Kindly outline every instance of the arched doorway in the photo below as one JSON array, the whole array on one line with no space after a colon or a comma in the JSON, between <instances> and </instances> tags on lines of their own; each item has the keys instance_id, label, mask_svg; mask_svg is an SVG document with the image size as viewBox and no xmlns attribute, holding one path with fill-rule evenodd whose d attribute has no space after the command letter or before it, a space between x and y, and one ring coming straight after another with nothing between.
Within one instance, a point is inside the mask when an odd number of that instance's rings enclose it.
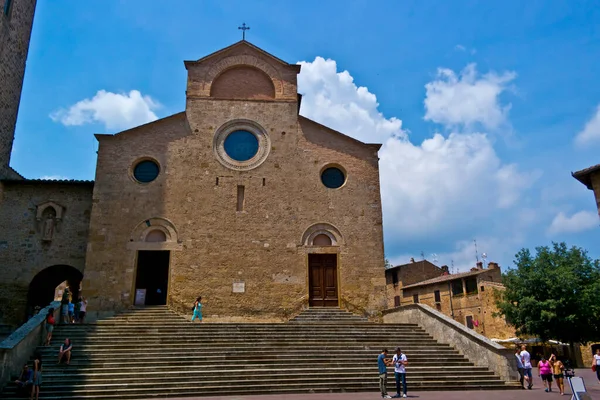
<instances>
[{"instance_id":1,"label":"arched doorway","mask_svg":"<svg viewBox=\"0 0 600 400\"><path fill-rule=\"evenodd\" d=\"M55 265L46 268L39 272L32 280L29 285L28 296L27 317L33 315L36 306L41 308L45 307L54 300L56 288L64 282L69 287L74 299L78 298L80 285L83 275L79 270L71 266L65 265Z\"/></svg>"}]
</instances>

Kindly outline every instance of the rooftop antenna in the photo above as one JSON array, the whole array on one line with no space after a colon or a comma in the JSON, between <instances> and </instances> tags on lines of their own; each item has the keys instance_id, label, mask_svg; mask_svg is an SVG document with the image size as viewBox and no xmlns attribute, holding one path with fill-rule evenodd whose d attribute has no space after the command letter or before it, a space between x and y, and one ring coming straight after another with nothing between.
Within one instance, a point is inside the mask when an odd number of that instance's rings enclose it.
<instances>
[{"instance_id":1,"label":"rooftop antenna","mask_svg":"<svg viewBox=\"0 0 600 400\"><path fill-rule=\"evenodd\" d=\"M482 253L483 267L485 268L487 267L486 264L487 255L484 251L484 253Z\"/></svg>"},{"instance_id":2,"label":"rooftop antenna","mask_svg":"<svg viewBox=\"0 0 600 400\"><path fill-rule=\"evenodd\" d=\"M479 262L479 258L478 253L476 240L474 240L475 251L476 257L476 262Z\"/></svg>"},{"instance_id":3,"label":"rooftop antenna","mask_svg":"<svg viewBox=\"0 0 600 400\"><path fill-rule=\"evenodd\" d=\"M422 250L421 253L420 253L423 260L425 260L424 252Z\"/></svg>"},{"instance_id":4,"label":"rooftop antenna","mask_svg":"<svg viewBox=\"0 0 600 400\"><path fill-rule=\"evenodd\" d=\"M436 253L434 253L430 256L432 256L433 262L435 265L438 261L438 257Z\"/></svg>"},{"instance_id":5,"label":"rooftop antenna","mask_svg":"<svg viewBox=\"0 0 600 400\"><path fill-rule=\"evenodd\" d=\"M451 274L455 273L454 272L454 262L452 258L451 263Z\"/></svg>"}]
</instances>

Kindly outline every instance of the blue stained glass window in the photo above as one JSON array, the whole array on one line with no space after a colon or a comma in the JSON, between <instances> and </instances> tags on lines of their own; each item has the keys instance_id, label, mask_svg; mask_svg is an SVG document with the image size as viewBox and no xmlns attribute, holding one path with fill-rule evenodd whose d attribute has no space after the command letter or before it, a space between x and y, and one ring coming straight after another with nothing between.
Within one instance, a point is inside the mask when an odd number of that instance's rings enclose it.
<instances>
[{"instance_id":1,"label":"blue stained glass window","mask_svg":"<svg viewBox=\"0 0 600 400\"><path fill-rule=\"evenodd\" d=\"M238 130L230 133L226 138L224 142L224 149L227 155L232 159L240 162L249 160L255 156L258 152L259 144L257 137L250 132L243 130Z\"/></svg>"},{"instance_id":2,"label":"blue stained glass window","mask_svg":"<svg viewBox=\"0 0 600 400\"><path fill-rule=\"evenodd\" d=\"M159 166L155 162L148 160L144 160L146 161L142 161L135 166L133 173L136 180L142 183L146 183L154 181L157 177L159 173Z\"/></svg>"},{"instance_id":3,"label":"blue stained glass window","mask_svg":"<svg viewBox=\"0 0 600 400\"><path fill-rule=\"evenodd\" d=\"M339 168L333 167L329 167L324 170L321 175L321 179L323 184L328 188L336 189L340 187L344 184L345 180L345 176L343 172Z\"/></svg>"}]
</instances>

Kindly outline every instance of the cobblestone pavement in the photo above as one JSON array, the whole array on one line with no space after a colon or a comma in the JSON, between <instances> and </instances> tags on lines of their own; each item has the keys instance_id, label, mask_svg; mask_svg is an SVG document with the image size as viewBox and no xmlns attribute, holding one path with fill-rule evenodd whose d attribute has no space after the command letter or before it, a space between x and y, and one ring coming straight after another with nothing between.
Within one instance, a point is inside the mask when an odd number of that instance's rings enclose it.
<instances>
[{"instance_id":1,"label":"cobblestone pavement","mask_svg":"<svg viewBox=\"0 0 600 400\"><path fill-rule=\"evenodd\" d=\"M560 396L554 385L552 394L544 392L541 380L534 375L534 388L530 390L473 391L461 391L415 392L409 393L408 399L429 400L524 400L536 400L540 399L555 400L570 400L571 392L566 381L565 396ZM287 400L374 400L382 398L378 392L369 392L367 393L336 393L314 394L294 394L272 395L240 396L199 397L194 399L203 400L273 400L281 397ZM588 393L593 400L600 400L600 385L591 369L577 369L575 375L583 377ZM190 400L195 398L173 398L169 400Z\"/></svg>"}]
</instances>

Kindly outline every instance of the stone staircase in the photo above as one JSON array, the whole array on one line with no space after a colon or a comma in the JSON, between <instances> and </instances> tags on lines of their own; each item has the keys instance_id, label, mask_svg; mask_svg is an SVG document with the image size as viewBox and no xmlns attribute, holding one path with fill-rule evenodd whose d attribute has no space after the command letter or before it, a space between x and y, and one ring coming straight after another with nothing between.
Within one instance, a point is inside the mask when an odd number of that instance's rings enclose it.
<instances>
[{"instance_id":1,"label":"stone staircase","mask_svg":"<svg viewBox=\"0 0 600 400\"><path fill-rule=\"evenodd\" d=\"M353 323L368 322L367 317L360 317L347 311L336 308L318 307L316 308L309 308L290 320L291 323L321 323L325 322L346 323Z\"/></svg>"},{"instance_id":2,"label":"stone staircase","mask_svg":"<svg viewBox=\"0 0 600 400\"><path fill-rule=\"evenodd\" d=\"M129 311L93 324L56 326L51 347L38 347L43 359L43 383L40 399L132 399L219 395L235 395L340 392L378 392L377 357L383 347L388 347L391 355L395 346L400 345L410 361L408 380L409 391L438 390L507 389L517 387L503 382L486 368L476 367L450 346L438 343L417 325L369 323L344 311L309 310L290 323L271 324L192 323L164 307L151 307ZM74 347L71 365L56 365L57 350L67 336L73 340ZM9 383L0 397L6 399L15 398L15 386ZM390 367L389 391L394 394L393 371Z\"/></svg>"}]
</instances>

